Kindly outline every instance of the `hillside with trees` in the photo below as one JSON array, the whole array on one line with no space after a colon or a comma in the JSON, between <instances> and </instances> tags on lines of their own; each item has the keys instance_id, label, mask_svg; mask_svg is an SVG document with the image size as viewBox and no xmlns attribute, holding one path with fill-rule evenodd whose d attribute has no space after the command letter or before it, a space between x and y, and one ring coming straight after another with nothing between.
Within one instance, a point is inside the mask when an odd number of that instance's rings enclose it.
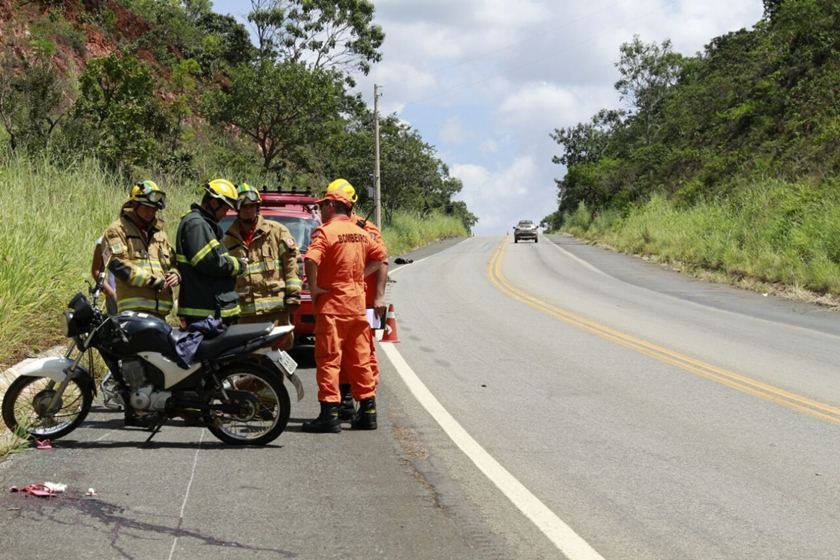
<instances>
[{"instance_id":1,"label":"hillside with trees","mask_svg":"<svg viewBox=\"0 0 840 560\"><path fill-rule=\"evenodd\" d=\"M566 175L557 181L558 211L544 219L552 229L562 229L633 252L656 255L663 259L768 281L800 285L821 292L840 293L840 38L840 4L829 0L764 0L764 17L752 27L711 39L702 53L689 58L673 51L670 41L646 44L639 37L621 46L617 67L619 78L615 85L626 108L602 110L586 122L551 133L560 150L553 163L566 167Z\"/></svg>"},{"instance_id":2,"label":"hillside with trees","mask_svg":"<svg viewBox=\"0 0 840 560\"><path fill-rule=\"evenodd\" d=\"M70 165L94 157L108 171L129 180L142 174L173 184L191 184L221 174L260 184L319 189L335 176L344 176L359 187L365 205L373 168L372 112L352 90L355 76L366 74L379 59L384 32L375 22L373 3L366 0L251 0L248 19L256 37L255 45L247 28L231 16L215 13L209 0L0 0L0 157L44 158L58 166ZM438 212L457 217L468 230L477 221L463 203L452 199L462 186L418 131L390 116L382 122L382 174L384 215L389 219L396 209L420 214Z\"/></svg>"}]
</instances>

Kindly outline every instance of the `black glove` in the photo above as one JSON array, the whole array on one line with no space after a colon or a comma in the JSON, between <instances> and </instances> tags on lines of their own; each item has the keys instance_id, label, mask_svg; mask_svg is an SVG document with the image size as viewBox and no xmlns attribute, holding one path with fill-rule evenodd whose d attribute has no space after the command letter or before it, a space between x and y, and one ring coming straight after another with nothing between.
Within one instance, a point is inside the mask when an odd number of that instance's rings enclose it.
<instances>
[{"instance_id":1,"label":"black glove","mask_svg":"<svg viewBox=\"0 0 840 560\"><path fill-rule=\"evenodd\" d=\"M165 286L165 282L164 278L152 276L149 281L148 286L156 291L161 291Z\"/></svg>"}]
</instances>

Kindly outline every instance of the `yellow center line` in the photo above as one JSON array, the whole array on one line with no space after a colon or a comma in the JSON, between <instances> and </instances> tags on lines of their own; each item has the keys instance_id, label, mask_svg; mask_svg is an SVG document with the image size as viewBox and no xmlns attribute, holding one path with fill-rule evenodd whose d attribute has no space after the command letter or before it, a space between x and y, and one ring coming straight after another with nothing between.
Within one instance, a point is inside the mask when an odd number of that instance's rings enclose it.
<instances>
[{"instance_id":1,"label":"yellow center line","mask_svg":"<svg viewBox=\"0 0 840 560\"><path fill-rule=\"evenodd\" d=\"M740 374L719 367L621 332L545 302L516 287L507 280L502 272L502 260L508 244L503 240L494 252L488 265L487 273L492 285L510 297L559 320L612 342L626 347L664 363L668 364L747 394L765 399L786 407L799 411L828 422L840 424L840 408L823 403Z\"/></svg>"}]
</instances>

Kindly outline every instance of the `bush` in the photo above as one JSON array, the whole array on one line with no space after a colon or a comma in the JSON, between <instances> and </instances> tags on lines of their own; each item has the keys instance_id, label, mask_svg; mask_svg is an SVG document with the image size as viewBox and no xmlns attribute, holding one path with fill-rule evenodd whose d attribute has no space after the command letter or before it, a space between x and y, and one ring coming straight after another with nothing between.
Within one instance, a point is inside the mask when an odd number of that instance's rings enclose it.
<instances>
[{"instance_id":1,"label":"bush","mask_svg":"<svg viewBox=\"0 0 840 560\"><path fill-rule=\"evenodd\" d=\"M573 214L565 216L563 230L585 238L598 240L627 252L657 256L662 260L710 270L721 270L733 275L799 286L822 293L840 294L840 195L833 184L813 185L808 183L765 180L746 185L734 186L727 198L700 202L687 207L660 195L653 196L645 204L634 207L623 217L614 211L604 211L592 219L589 209L582 203Z\"/></svg>"},{"instance_id":2,"label":"bush","mask_svg":"<svg viewBox=\"0 0 840 560\"><path fill-rule=\"evenodd\" d=\"M402 212L394 212L391 223L383 228L383 236L390 255L396 256L425 245L447 238L466 236L468 233L462 221L457 216L446 216L436 211L422 218L417 214Z\"/></svg>"}]
</instances>

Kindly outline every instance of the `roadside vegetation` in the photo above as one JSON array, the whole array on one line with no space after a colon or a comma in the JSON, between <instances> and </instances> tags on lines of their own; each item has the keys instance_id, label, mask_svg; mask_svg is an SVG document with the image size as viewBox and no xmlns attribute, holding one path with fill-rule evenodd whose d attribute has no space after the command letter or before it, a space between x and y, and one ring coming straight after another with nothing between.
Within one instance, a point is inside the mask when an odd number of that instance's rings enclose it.
<instances>
[{"instance_id":1,"label":"roadside vegetation","mask_svg":"<svg viewBox=\"0 0 840 560\"><path fill-rule=\"evenodd\" d=\"M703 52L688 58L672 51L670 41L646 44L638 37L620 47L616 87L626 107L602 110L585 123L552 132L561 150L553 162L566 168L566 175L557 181L559 209L543 220L550 230L563 231L620 249L693 268L722 272L732 278L746 278L804 288L825 294L840 294L840 109L835 85L840 78L840 3L827 0L764 0L765 15L751 30L744 29L711 39Z\"/></svg>"},{"instance_id":2,"label":"roadside vegetation","mask_svg":"<svg viewBox=\"0 0 840 560\"><path fill-rule=\"evenodd\" d=\"M840 190L834 185L815 187L805 184L780 181L768 181L750 186L726 198L683 206L660 194L653 195L647 202L624 213L614 210L601 211L594 216L584 202L564 218L563 230L575 236L602 243L624 252L654 257L660 261L692 269L721 272L736 280L746 278L768 283L776 283L820 293L840 295Z\"/></svg>"},{"instance_id":3,"label":"roadside vegetation","mask_svg":"<svg viewBox=\"0 0 840 560\"><path fill-rule=\"evenodd\" d=\"M457 219L439 212L435 212L424 216L419 214L406 212L394 214L390 224L384 227L383 234L391 259L412 250L429 244L434 241L457 237L466 237L469 233L463 223Z\"/></svg>"}]
</instances>

